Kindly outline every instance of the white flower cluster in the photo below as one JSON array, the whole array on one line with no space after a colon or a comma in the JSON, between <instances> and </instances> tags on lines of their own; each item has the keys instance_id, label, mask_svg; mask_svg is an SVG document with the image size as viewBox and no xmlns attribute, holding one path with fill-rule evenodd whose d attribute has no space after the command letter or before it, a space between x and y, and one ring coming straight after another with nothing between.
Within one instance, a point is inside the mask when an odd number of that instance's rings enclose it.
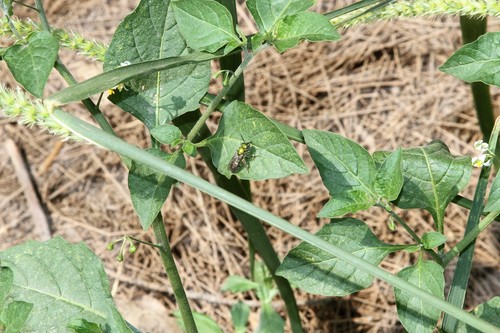
<instances>
[{"instance_id":1,"label":"white flower cluster","mask_svg":"<svg viewBox=\"0 0 500 333\"><path fill-rule=\"evenodd\" d=\"M483 141L484 140L479 140L474 143L474 149L480 152L481 153L477 156L472 158L472 164L475 168L476 167L490 166L494 156L489 150L489 144Z\"/></svg>"}]
</instances>

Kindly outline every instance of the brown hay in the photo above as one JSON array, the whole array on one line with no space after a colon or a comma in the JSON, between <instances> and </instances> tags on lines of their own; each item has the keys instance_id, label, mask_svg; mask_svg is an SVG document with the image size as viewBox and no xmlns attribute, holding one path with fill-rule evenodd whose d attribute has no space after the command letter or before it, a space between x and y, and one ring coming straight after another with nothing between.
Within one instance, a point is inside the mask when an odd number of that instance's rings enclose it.
<instances>
[{"instance_id":1,"label":"brown hay","mask_svg":"<svg viewBox=\"0 0 500 333\"><path fill-rule=\"evenodd\" d=\"M358 142L370 151L422 145L433 139L444 140L454 154L473 154L472 142L481 139L468 87L457 79L438 71L439 67L461 43L457 18L405 20L375 24L342 31L343 40L337 43L305 44L282 55L269 49L255 59L246 73L247 102L270 116L300 129L313 128L337 132ZM83 241L103 259L116 297L121 305L150 296L160 300L170 314L175 308L172 292L158 256L152 248L141 245L136 253L120 265L113 259L116 254L105 251L106 243L127 234L153 242L152 234L141 229L128 195L126 170L116 155L83 143L67 143L51 168L39 177L36 172L58 139L35 128L29 129L0 119L0 135L14 139L25 152L43 202L50 213L53 233L72 241ZM194 309L209 315L230 332L230 304L243 299L256 309L256 300L252 295L236 296L220 292L221 283L229 275L249 275L246 235L225 204L181 184L173 190L163 209L166 225L179 268ZM392 288L376 280L371 287L348 297L327 299L296 292L307 332L396 332L402 330L396 318ZM314 218L328 197L304 145L296 146L312 171L310 175L252 183L253 196L256 204L312 232L316 231L327 221ZM50 1L47 10L52 24L82 32L88 37L108 42L120 19L134 7L135 1L80 1L77 6L69 6L67 1ZM9 160L0 158L0 220L1 250L34 238L25 201ZM500 226L496 223L479 237L466 308L485 301L500 291L498 269L499 244L494 235ZM138 121L105 103L105 112L120 136L135 144L147 146L144 128ZM390 243L410 243L410 239L403 231L390 232L386 226L387 216L378 209L357 214L383 241ZM462 237L468 211L452 205L447 214L446 234L453 244ZM80 57L64 52L64 61L80 81L100 72L100 64L83 61ZM427 214L413 210L400 213L419 234L431 230L432 221ZM269 234L279 255L283 256L297 241L277 230L268 227ZM416 258L412 255L402 252L393 255L381 265L394 273ZM199 159L189 159L187 170L212 181L212 177ZM170 332L171 324L156 322L156 332ZM495 111L500 107L500 90L492 89ZM55 74L47 93L63 87ZM246 32L255 31L248 16L241 17ZM316 6L323 11L331 10L330 2L322 1ZM79 106L71 106L67 109L89 118ZM491 20L491 30L499 30L500 22ZM11 82L2 63L3 82ZM473 185L464 193L471 198ZM6 156L4 149L0 144L0 156ZM276 302L277 308L283 310L283 304ZM164 311L156 304L157 313ZM448 278L453 270L447 269Z\"/></svg>"}]
</instances>

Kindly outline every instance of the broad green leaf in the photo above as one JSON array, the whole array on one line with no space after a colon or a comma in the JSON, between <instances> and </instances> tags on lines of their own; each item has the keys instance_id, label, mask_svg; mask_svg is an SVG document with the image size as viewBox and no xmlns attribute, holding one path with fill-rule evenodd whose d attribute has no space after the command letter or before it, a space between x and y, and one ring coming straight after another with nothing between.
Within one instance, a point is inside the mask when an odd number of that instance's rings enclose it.
<instances>
[{"instance_id":1,"label":"broad green leaf","mask_svg":"<svg viewBox=\"0 0 500 333\"><path fill-rule=\"evenodd\" d=\"M375 190L379 196L389 201L395 200L398 196L403 185L402 158L402 152L401 148L399 148L389 155L378 169L375 180Z\"/></svg>"},{"instance_id":2,"label":"broad green leaf","mask_svg":"<svg viewBox=\"0 0 500 333\"><path fill-rule=\"evenodd\" d=\"M308 169L287 138L274 123L261 113L242 102L234 101L225 108L216 133L206 140L211 152L213 161L219 172L229 178L232 174L229 168L229 163L243 142L251 142L250 155L245 161L246 165L241 167L237 174L240 178L258 180L285 177L293 173L308 173Z\"/></svg>"},{"instance_id":3,"label":"broad green leaf","mask_svg":"<svg viewBox=\"0 0 500 333\"><path fill-rule=\"evenodd\" d=\"M432 215L437 226L442 226L444 216L444 212L447 206L451 201L465 186L469 181L472 167L470 161L470 157L452 156L447 147L443 142L436 140L423 147L403 149L403 156L402 163L404 180L404 184L398 197L394 203L399 207L407 209L414 208L421 208L426 210ZM375 159L384 159L389 153L377 152L373 155Z\"/></svg>"},{"instance_id":4,"label":"broad green leaf","mask_svg":"<svg viewBox=\"0 0 500 333\"><path fill-rule=\"evenodd\" d=\"M491 186L488 198L488 200L484 209L484 212L487 212L500 211L500 178L498 174L497 174L493 183Z\"/></svg>"},{"instance_id":5,"label":"broad green leaf","mask_svg":"<svg viewBox=\"0 0 500 333\"><path fill-rule=\"evenodd\" d=\"M215 320L206 315L194 311L192 312L194 320L199 332L208 333L223 333L222 329L218 325ZM177 319L178 324L185 333L186 331L181 315L179 311L174 311L174 315Z\"/></svg>"},{"instance_id":6,"label":"broad green leaf","mask_svg":"<svg viewBox=\"0 0 500 333\"><path fill-rule=\"evenodd\" d=\"M426 232L422 237L422 243L425 249L432 249L441 245L445 243L447 239L448 238L444 235L438 232Z\"/></svg>"},{"instance_id":7,"label":"broad green leaf","mask_svg":"<svg viewBox=\"0 0 500 333\"><path fill-rule=\"evenodd\" d=\"M28 40L28 44L24 45L15 44L8 48L3 57L14 77L22 86L36 97L41 98L49 75L57 58L59 47L58 41L48 32L43 31L33 33Z\"/></svg>"},{"instance_id":8,"label":"broad green leaf","mask_svg":"<svg viewBox=\"0 0 500 333\"><path fill-rule=\"evenodd\" d=\"M133 205L139 217L143 229L147 230L159 212L169 193L172 186L175 182L175 180L134 161L132 161L132 165L129 171L128 180L128 185L130 192ZM171 154L155 149L147 150L154 155L178 166L184 168L185 164L184 155L177 153Z\"/></svg>"},{"instance_id":9,"label":"broad green leaf","mask_svg":"<svg viewBox=\"0 0 500 333\"><path fill-rule=\"evenodd\" d=\"M332 197L319 214L320 217L333 217L356 212L370 207L375 203L378 196L375 191L374 184L376 172L374 161L368 152L358 144L340 135L328 132L313 130L302 131L307 146L313 160L318 169L324 184Z\"/></svg>"},{"instance_id":10,"label":"broad green leaf","mask_svg":"<svg viewBox=\"0 0 500 333\"><path fill-rule=\"evenodd\" d=\"M181 131L176 126L169 124L164 124L166 125L161 125L157 126L151 130L151 134L155 139L164 144L172 144L177 141L181 139L182 137Z\"/></svg>"},{"instance_id":11,"label":"broad green leaf","mask_svg":"<svg viewBox=\"0 0 500 333\"><path fill-rule=\"evenodd\" d=\"M15 333L24 332L23 328L25 327L29 316L33 308L33 304L22 301L13 301L8 304L6 309L2 313L0 320L5 324L6 330L1 332L8 333Z\"/></svg>"},{"instance_id":12,"label":"broad green leaf","mask_svg":"<svg viewBox=\"0 0 500 333\"><path fill-rule=\"evenodd\" d=\"M243 292L255 289L259 286L256 282L252 281L240 276L229 276L224 282L221 288L222 291L229 291L233 293L236 293Z\"/></svg>"},{"instance_id":13,"label":"broad green leaf","mask_svg":"<svg viewBox=\"0 0 500 333\"><path fill-rule=\"evenodd\" d=\"M280 333L284 332L284 321L278 313L274 310L270 304L264 303L262 306L260 316L259 324L254 333Z\"/></svg>"},{"instance_id":14,"label":"broad green leaf","mask_svg":"<svg viewBox=\"0 0 500 333\"><path fill-rule=\"evenodd\" d=\"M497 327L500 327L500 297L496 296L498 297L494 297L487 302L480 305L470 312L471 313ZM457 332L462 333L482 333L482 332L473 327L470 326L459 320Z\"/></svg>"},{"instance_id":15,"label":"broad green leaf","mask_svg":"<svg viewBox=\"0 0 500 333\"><path fill-rule=\"evenodd\" d=\"M295 46L302 40L307 40L312 42L331 41L340 40L340 36L327 18L318 13L310 12L302 12L296 14L287 16L276 23L273 35L273 44L279 52L283 52Z\"/></svg>"},{"instance_id":16,"label":"broad green leaf","mask_svg":"<svg viewBox=\"0 0 500 333\"><path fill-rule=\"evenodd\" d=\"M475 82L479 81L491 85L500 86L500 32L491 32L483 35L473 42L465 45L455 52L439 69L444 72L452 75L467 82Z\"/></svg>"},{"instance_id":17,"label":"broad green leaf","mask_svg":"<svg viewBox=\"0 0 500 333\"><path fill-rule=\"evenodd\" d=\"M342 296L354 293L371 285L373 277L361 270L307 243L303 242L289 252L277 270L277 274L289 280L292 284L309 293L327 296ZM351 218L332 219L332 222L322 227L315 235L333 244L340 246L345 250L377 266L389 253L397 250L389 245L382 242L375 236L364 222Z\"/></svg>"},{"instance_id":18,"label":"broad green leaf","mask_svg":"<svg viewBox=\"0 0 500 333\"><path fill-rule=\"evenodd\" d=\"M100 325L88 321L84 319L79 319L74 321L68 325L68 328L77 333L103 333L105 332Z\"/></svg>"},{"instance_id":19,"label":"broad green leaf","mask_svg":"<svg viewBox=\"0 0 500 333\"><path fill-rule=\"evenodd\" d=\"M362 210L370 208L374 203L375 201L372 196L363 190L346 190L346 191L335 196L328 201L322 209L317 215L319 217L331 217L342 216L349 213L353 213Z\"/></svg>"},{"instance_id":20,"label":"broad green leaf","mask_svg":"<svg viewBox=\"0 0 500 333\"><path fill-rule=\"evenodd\" d=\"M441 311L429 305L423 300L414 296L411 296L399 289L394 289L397 307L398 316L405 329L409 332L419 332L424 333L426 332L433 333L440 315ZM438 264L432 261L419 261L416 265L405 268L398 273L397 276L421 289L426 291L444 300L444 287L445 285L443 268Z\"/></svg>"},{"instance_id":21,"label":"broad green leaf","mask_svg":"<svg viewBox=\"0 0 500 333\"><path fill-rule=\"evenodd\" d=\"M241 43L235 31L231 14L223 5L214 0L190 0L188 1L178 0L172 2L175 19L182 35L190 48L199 51L206 51L212 53L227 45L224 53L229 52L240 45Z\"/></svg>"},{"instance_id":22,"label":"broad green leaf","mask_svg":"<svg viewBox=\"0 0 500 333\"><path fill-rule=\"evenodd\" d=\"M146 124L150 129L168 122L178 116L198 108L200 100L207 90L210 78L210 62L187 64L174 68L142 76L131 81L126 85L128 90L123 90L113 95L111 100L126 111L131 113ZM186 55L190 53L184 40L181 36L168 1L158 0L142 0L138 6L118 27L106 54L104 69L108 70L127 65L165 58Z\"/></svg>"},{"instance_id":23,"label":"broad green leaf","mask_svg":"<svg viewBox=\"0 0 500 333\"><path fill-rule=\"evenodd\" d=\"M0 266L0 305L3 303L10 291L13 285L13 271L8 267L4 267Z\"/></svg>"},{"instance_id":24,"label":"broad green leaf","mask_svg":"<svg viewBox=\"0 0 500 333\"><path fill-rule=\"evenodd\" d=\"M260 31L263 33L271 31L273 26L280 20L286 16L291 15L305 11L314 4L315 0L248 0L246 4L250 12L255 20Z\"/></svg>"},{"instance_id":25,"label":"broad green leaf","mask_svg":"<svg viewBox=\"0 0 500 333\"><path fill-rule=\"evenodd\" d=\"M250 309L248 305L240 301L231 307L231 317L234 327L234 329L235 333L246 333L246 327L247 325L250 312Z\"/></svg>"},{"instance_id":26,"label":"broad green leaf","mask_svg":"<svg viewBox=\"0 0 500 333\"><path fill-rule=\"evenodd\" d=\"M12 300L21 301L33 304L33 308L24 328L23 332L43 332L66 333L68 323L77 319L81 319L107 326L113 332L131 332L127 325L118 313L112 299L109 289L109 283L101 262L94 253L82 243L72 245L61 238L56 238L46 242L40 242L30 241L0 252L0 262L11 269L14 274L14 284L8 298Z\"/></svg>"}]
</instances>

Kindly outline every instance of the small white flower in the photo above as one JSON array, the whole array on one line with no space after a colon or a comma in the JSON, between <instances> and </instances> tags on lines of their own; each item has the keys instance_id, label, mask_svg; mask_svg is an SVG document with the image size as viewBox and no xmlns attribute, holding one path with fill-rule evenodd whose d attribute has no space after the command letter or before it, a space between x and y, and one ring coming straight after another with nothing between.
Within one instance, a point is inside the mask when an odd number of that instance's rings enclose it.
<instances>
[{"instance_id":1,"label":"small white flower","mask_svg":"<svg viewBox=\"0 0 500 333\"><path fill-rule=\"evenodd\" d=\"M121 68L122 67L131 65L131 62L129 61L125 61L121 63L120 64Z\"/></svg>"},{"instance_id":2,"label":"small white flower","mask_svg":"<svg viewBox=\"0 0 500 333\"><path fill-rule=\"evenodd\" d=\"M479 168L485 166L490 166L492 160L490 155L488 154L480 154L479 156L475 157L472 158L472 165L475 167Z\"/></svg>"},{"instance_id":3,"label":"small white flower","mask_svg":"<svg viewBox=\"0 0 500 333\"><path fill-rule=\"evenodd\" d=\"M474 146L474 149L478 151L483 152L487 151L489 148L489 144L483 141L483 140L479 140L475 142L473 146Z\"/></svg>"}]
</instances>

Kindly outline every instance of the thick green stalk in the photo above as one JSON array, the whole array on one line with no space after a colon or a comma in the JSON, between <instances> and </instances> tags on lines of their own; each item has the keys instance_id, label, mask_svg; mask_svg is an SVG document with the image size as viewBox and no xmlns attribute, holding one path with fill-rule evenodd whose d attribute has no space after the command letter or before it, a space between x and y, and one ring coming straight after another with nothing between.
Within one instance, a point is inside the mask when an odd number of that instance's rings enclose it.
<instances>
[{"instance_id":1,"label":"thick green stalk","mask_svg":"<svg viewBox=\"0 0 500 333\"><path fill-rule=\"evenodd\" d=\"M477 184L472 207L470 211L464 237L456 246L447 253L443 261L447 264L460 252L447 300L458 307L463 307L470 274L472 268L476 236L485 228L500 214L496 212L491 213L479 223L483 209L490 171L490 167L483 167ZM445 314L443 321L442 328L447 332L455 332L459 321L451 316ZM500 129L500 119L495 124L489 144L493 152L496 148Z\"/></svg>"},{"instance_id":2,"label":"thick green stalk","mask_svg":"<svg viewBox=\"0 0 500 333\"><path fill-rule=\"evenodd\" d=\"M280 276L275 275L276 270L281 263L260 220L242 210L230 206L232 212L240 222L247 233L249 239L255 249L259 254L272 275L280 292L281 297L285 303L293 332L302 332L302 329L297 305L293 291L288 281ZM200 147L198 151L213 175L217 185L221 188L245 200L249 201L249 195L245 188L239 181L237 177L227 178L218 172L216 167L213 165L210 150L205 147ZM173 120L175 125L179 127L184 134L189 132L200 116L200 111L194 111L183 115ZM211 134L207 126L203 126L194 139L195 143L203 140Z\"/></svg>"},{"instance_id":3,"label":"thick green stalk","mask_svg":"<svg viewBox=\"0 0 500 333\"><path fill-rule=\"evenodd\" d=\"M179 308L186 332L191 333L196 333L198 332L186 294L171 251L169 242L160 212L153 222L152 225L156 241L160 246L159 251L161 259L171 285L177 304Z\"/></svg>"},{"instance_id":4,"label":"thick green stalk","mask_svg":"<svg viewBox=\"0 0 500 333\"><path fill-rule=\"evenodd\" d=\"M437 297L370 263L359 257L308 232L265 210L260 208L245 200L178 167L163 160L140 148L130 144L115 136L109 134L59 109L55 109L51 114L52 119L79 137L93 143L127 157L190 186L194 187L203 192L255 217L262 220L275 227L332 255L369 274L386 282L394 287L422 300L427 304L458 318L473 327L483 332L496 332L500 333L500 329L485 321Z\"/></svg>"},{"instance_id":5,"label":"thick green stalk","mask_svg":"<svg viewBox=\"0 0 500 333\"><path fill-rule=\"evenodd\" d=\"M481 82L473 82L471 85L471 89L476 111L476 113L485 142L489 140L495 119L494 118L493 108L491 100L489 86ZM487 23L487 17L478 18L474 18L462 16L460 20L463 40L463 44L467 44L473 42L480 36L486 33Z\"/></svg>"}]
</instances>

